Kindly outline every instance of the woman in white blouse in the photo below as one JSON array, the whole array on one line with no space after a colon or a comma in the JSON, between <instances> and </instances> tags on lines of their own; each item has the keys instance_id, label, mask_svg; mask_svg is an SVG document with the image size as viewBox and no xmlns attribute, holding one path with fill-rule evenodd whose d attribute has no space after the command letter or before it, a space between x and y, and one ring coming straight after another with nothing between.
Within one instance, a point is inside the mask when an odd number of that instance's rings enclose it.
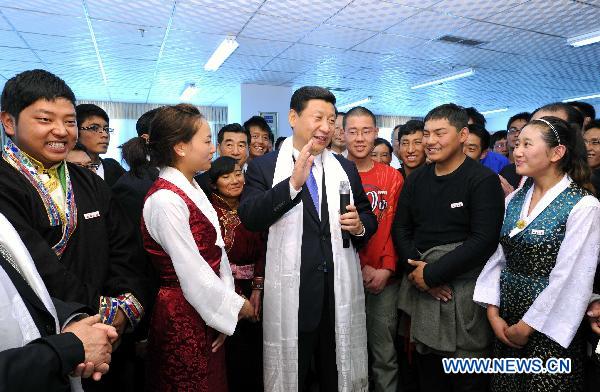
<instances>
[{"instance_id":1,"label":"woman in white blouse","mask_svg":"<svg viewBox=\"0 0 600 392\"><path fill-rule=\"evenodd\" d=\"M531 373L509 374L494 374L492 378L492 390L505 392L516 391L577 391L583 388L583 362L585 354L585 342L579 329L591 294L600 241L600 202L591 194L590 173L580 132L571 129L565 121L554 117L544 117L527 124L520 134L514 153L517 174L529 177L524 186L507 197L505 216L498 248L486 264L478 279L474 294L474 300L487 308L488 319L497 338L493 353L500 358L541 358L543 367L549 358L569 358L571 362L570 374Z\"/></svg>"},{"instance_id":2,"label":"woman in white blouse","mask_svg":"<svg viewBox=\"0 0 600 392\"><path fill-rule=\"evenodd\" d=\"M181 104L162 108L151 123L150 136L151 160L160 170L159 177L147 194L143 210L142 231L145 249L150 255L160 277L160 286L150 324L148 354L147 381L148 389L154 391L208 390L227 392L224 349L220 349L227 335L232 335L240 318L253 316L254 312L250 302L236 293L229 263L225 252L217 215L204 193L193 178L197 172L209 169L214 150L209 126L198 110L192 105Z\"/></svg>"}]
</instances>

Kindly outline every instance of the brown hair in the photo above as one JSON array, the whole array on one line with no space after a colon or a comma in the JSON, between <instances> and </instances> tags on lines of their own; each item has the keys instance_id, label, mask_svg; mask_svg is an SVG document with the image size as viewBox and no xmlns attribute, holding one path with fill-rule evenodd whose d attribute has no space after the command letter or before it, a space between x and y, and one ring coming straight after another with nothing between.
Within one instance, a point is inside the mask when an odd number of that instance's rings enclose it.
<instances>
[{"instance_id":1,"label":"brown hair","mask_svg":"<svg viewBox=\"0 0 600 392\"><path fill-rule=\"evenodd\" d=\"M203 116L195 106L188 104L178 104L178 105L162 107L156 114L150 125L149 142L150 155L152 164L159 167L170 166L175 162L175 154L172 147L181 142L186 143L190 141L197 131L198 122L202 120Z\"/></svg>"},{"instance_id":2,"label":"brown hair","mask_svg":"<svg viewBox=\"0 0 600 392\"><path fill-rule=\"evenodd\" d=\"M587 162L587 155L581 132L573 125L559 118L550 116L545 116L540 119L530 121L530 124L534 124L543 128L543 139L549 147L555 147L560 144L565 146L566 150L564 155L559 162L559 169L564 173L568 174L575 183L595 194L595 190L591 182L591 170Z\"/></svg>"}]
</instances>

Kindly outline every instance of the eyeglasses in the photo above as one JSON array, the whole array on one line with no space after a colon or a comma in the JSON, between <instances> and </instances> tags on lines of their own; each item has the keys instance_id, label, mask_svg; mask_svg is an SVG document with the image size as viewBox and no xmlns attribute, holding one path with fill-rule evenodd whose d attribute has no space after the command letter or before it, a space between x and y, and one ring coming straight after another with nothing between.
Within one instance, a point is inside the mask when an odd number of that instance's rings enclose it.
<instances>
[{"instance_id":1,"label":"eyeglasses","mask_svg":"<svg viewBox=\"0 0 600 392\"><path fill-rule=\"evenodd\" d=\"M359 135L365 136L369 137L368 136L372 135L375 131L375 130L371 128L369 129L363 129L362 131L353 129L347 130L345 132L348 136L353 137L355 137Z\"/></svg>"},{"instance_id":2,"label":"eyeglasses","mask_svg":"<svg viewBox=\"0 0 600 392\"><path fill-rule=\"evenodd\" d=\"M596 147L599 146L600 146L600 141L599 139L595 139L587 140L584 139L584 144L587 146L591 145Z\"/></svg>"},{"instance_id":3,"label":"eyeglasses","mask_svg":"<svg viewBox=\"0 0 600 392\"><path fill-rule=\"evenodd\" d=\"M83 131L92 131L97 133L104 132L111 134L114 132L114 128L104 127L95 124L87 127L80 127L79 129Z\"/></svg>"},{"instance_id":4,"label":"eyeglasses","mask_svg":"<svg viewBox=\"0 0 600 392\"><path fill-rule=\"evenodd\" d=\"M515 133L519 132L522 130L515 127L512 127L508 129L508 133L512 134Z\"/></svg>"}]
</instances>

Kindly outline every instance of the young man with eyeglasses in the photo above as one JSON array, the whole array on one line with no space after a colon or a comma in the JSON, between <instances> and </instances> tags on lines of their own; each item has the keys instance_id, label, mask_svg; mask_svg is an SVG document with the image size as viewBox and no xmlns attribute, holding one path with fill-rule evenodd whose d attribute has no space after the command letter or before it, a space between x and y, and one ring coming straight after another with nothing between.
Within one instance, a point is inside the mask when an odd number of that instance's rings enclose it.
<instances>
[{"instance_id":1,"label":"young man with eyeglasses","mask_svg":"<svg viewBox=\"0 0 600 392\"><path fill-rule=\"evenodd\" d=\"M510 188L514 189L518 188L522 177L516 173L516 167L514 162L513 151L514 151L516 142L523 127L528 123L531 118L531 114L527 112L522 112L513 116L508 120L507 127L507 136L508 158L511 163L503 168L499 173L507 196L511 192Z\"/></svg>"},{"instance_id":2,"label":"young man with eyeglasses","mask_svg":"<svg viewBox=\"0 0 600 392\"><path fill-rule=\"evenodd\" d=\"M92 160L92 163L98 165L96 173L107 182L108 185L112 187L116 182L125 172L122 166L115 160L111 158L100 158L100 154L106 154L110 141L110 137L113 129L109 127L109 118L106 112L101 108L93 104L81 104L76 106L77 118L77 122L79 130L79 137L78 141L85 147Z\"/></svg>"},{"instance_id":3,"label":"young man with eyeglasses","mask_svg":"<svg viewBox=\"0 0 600 392\"><path fill-rule=\"evenodd\" d=\"M344 136L349 160L355 163L364 189L378 222L378 229L368 242L359 252L365 296L365 307L367 319L367 342L370 359L370 372L375 391L396 391L398 384L398 358L394 343L396 339L398 323L397 308L399 282L395 276L397 257L391 238L391 226L394 219L397 202L403 183L403 178L397 170L385 164L374 161L371 156L378 133L375 115L368 109L360 106L351 109L343 119Z\"/></svg>"},{"instance_id":4,"label":"young man with eyeglasses","mask_svg":"<svg viewBox=\"0 0 600 392\"><path fill-rule=\"evenodd\" d=\"M51 295L62 300L84 304L97 311L105 324L113 325L121 336L127 330L131 330L139 324L149 297L148 280L138 259L133 227L113 197L107 184L89 170L64 161L78 139L74 93L63 80L45 70L34 70L20 73L7 81L2 92L0 117L7 139L0 161L0 211L15 228L28 250L43 281ZM101 384L84 386L86 391L114 389L130 391L124 371L128 369L122 362L129 353L123 340L113 357L114 366Z\"/></svg>"}]
</instances>

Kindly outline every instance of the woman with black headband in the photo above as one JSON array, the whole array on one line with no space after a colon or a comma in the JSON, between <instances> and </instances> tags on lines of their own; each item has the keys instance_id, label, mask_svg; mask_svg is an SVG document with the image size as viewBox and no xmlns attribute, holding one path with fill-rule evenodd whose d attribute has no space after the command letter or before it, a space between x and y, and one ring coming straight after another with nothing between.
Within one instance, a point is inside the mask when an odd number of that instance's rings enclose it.
<instances>
[{"instance_id":1,"label":"woman with black headband","mask_svg":"<svg viewBox=\"0 0 600 392\"><path fill-rule=\"evenodd\" d=\"M585 355L585 341L579 329L591 294L600 241L600 203L591 193L590 174L581 133L573 129L564 121L553 116L530 121L520 133L514 152L517 174L529 177L524 185L507 197L505 215L498 249L489 260L478 279L473 300L487 307L488 319L497 338L493 354L498 358L540 358L538 373L496 374L492 377L492 391L576 391L584 389L583 362ZM550 358L570 358L570 373L552 374L542 371Z\"/></svg>"}]
</instances>

